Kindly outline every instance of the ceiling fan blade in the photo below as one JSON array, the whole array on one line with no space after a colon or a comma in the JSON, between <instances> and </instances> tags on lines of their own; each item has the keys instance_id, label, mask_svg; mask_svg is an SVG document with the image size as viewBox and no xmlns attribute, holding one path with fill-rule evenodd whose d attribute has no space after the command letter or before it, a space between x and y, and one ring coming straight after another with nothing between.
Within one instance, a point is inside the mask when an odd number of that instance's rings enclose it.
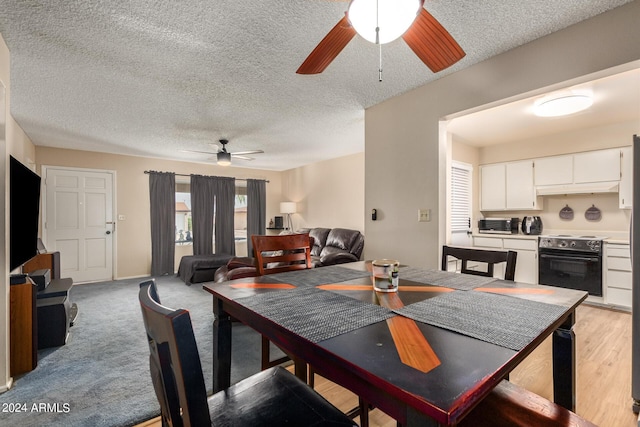
<instances>
[{"instance_id":1,"label":"ceiling fan blade","mask_svg":"<svg viewBox=\"0 0 640 427\"><path fill-rule=\"evenodd\" d=\"M438 72L452 65L461 59L466 55L464 51L445 28L428 12L422 7L419 13L413 24L402 37L407 44L422 61L434 72Z\"/></svg>"},{"instance_id":2,"label":"ceiling fan blade","mask_svg":"<svg viewBox=\"0 0 640 427\"><path fill-rule=\"evenodd\" d=\"M356 32L349 22L346 15L345 15L322 40L305 60L296 72L299 74L317 74L323 72L327 66L331 63L351 40L355 36Z\"/></svg>"},{"instance_id":3,"label":"ceiling fan blade","mask_svg":"<svg viewBox=\"0 0 640 427\"><path fill-rule=\"evenodd\" d=\"M231 153L231 157L244 160L250 160L248 161L254 160L254 158L241 155L239 155L235 153Z\"/></svg>"},{"instance_id":4,"label":"ceiling fan blade","mask_svg":"<svg viewBox=\"0 0 640 427\"><path fill-rule=\"evenodd\" d=\"M191 153L204 154L214 155L218 153L216 152L206 151L188 150L179 150L179 151L187 153Z\"/></svg>"},{"instance_id":5,"label":"ceiling fan blade","mask_svg":"<svg viewBox=\"0 0 640 427\"><path fill-rule=\"evenodd\" d=\"M259 154L264 153L264 151L262 150L249 150L251 151L246 151L232 152L231 154L236 156L239 155Z\"/></svg>"}]
</instances>

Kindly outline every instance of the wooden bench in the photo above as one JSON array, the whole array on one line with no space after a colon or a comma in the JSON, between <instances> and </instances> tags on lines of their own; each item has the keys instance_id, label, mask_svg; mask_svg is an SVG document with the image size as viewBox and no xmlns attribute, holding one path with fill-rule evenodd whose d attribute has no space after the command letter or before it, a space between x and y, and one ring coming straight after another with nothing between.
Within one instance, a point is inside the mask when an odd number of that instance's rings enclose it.
<instances>
[{"instance_id":1,"label":"wooden bench","mask_svg":"<svg viewBox=\"0 0 640 427\"><path fill-rule=\"evenodd\" d=\"M464 418L459 427L579 427L597 427L596 425L582 418L576 414L536 394L505 380L500 383L485 399Z\"/></svg>"}]
</instances>

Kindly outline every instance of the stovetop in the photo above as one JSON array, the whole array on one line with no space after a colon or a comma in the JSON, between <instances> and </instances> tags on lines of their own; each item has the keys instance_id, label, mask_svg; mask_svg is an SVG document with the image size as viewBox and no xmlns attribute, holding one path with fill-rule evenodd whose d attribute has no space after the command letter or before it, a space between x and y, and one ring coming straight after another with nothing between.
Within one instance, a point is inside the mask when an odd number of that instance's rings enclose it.
<instances>
[{"instance_id":1,"label":"stovetop","mask_svg":"<svg viewBox=\"0 0 640 427\"><path fill-rule=\"evenodd\" d=\"M598 253L602 253L602 241L607 238L603 236L587 235L580 236L568 235L546 235L539 238L539 248L544 249L544 248L566 250L571 250L581 252Z\"/></svg>"}]
</instances>

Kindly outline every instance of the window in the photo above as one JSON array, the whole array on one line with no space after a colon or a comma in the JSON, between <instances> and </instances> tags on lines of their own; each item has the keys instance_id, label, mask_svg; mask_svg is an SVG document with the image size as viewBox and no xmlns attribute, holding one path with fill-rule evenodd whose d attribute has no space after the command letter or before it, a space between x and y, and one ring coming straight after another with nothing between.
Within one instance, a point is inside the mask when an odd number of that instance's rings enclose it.
<instances>
[{"instance_id":1,"label":"window","mask_svg":"<svg viewBox=\"0 0 640 427\"><path fill-rule=\"evenodd\" d=\"M191 205L190 191L188 183L176 183L175 218L175 222L176 234L175 238L176 244L191 244L193 230L192 226Z\"/></svg>"},{"instance_id":2,"label":"window","mask_svg":"<svg viewBox=\"0 0 640 427\"><path fill-rule=\"evenodd\" d=\"M179 245L192 244L193 232L191 209L190 187L189 183L176 183L175 204L175 242ZM236 242L246 242L247 236L247 194L246 187L236 186L234 224L234 232Z\"/></svg>"}]
</instances>

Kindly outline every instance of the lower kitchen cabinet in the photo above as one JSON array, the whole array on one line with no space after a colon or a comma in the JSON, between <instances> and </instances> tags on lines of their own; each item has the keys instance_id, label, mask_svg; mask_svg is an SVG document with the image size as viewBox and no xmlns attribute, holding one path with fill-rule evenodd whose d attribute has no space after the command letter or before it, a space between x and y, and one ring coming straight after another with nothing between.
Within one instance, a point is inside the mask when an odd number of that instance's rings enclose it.
<instances>
[{"instance_id":1,"label":"lower kitchen cabinet","mask_svg":"<svg viewBox=\"0 0 640 427\"><path fill-rule=\"evenodd\" d=\"M517 256L515 277L515 281L523 283L538 284L538 257L537 252L538 242L537 238L494 236L473 236L473 246L480 249L499 250L512 250L517 252ZM495 276L501 278L504 276L503 265L498 265L494 272Z\"/></svg>"},{"instance_id":2,"label":"lower kitchen cabinet","mask_svg":"<svg viewBox=\"0 0 640 427\"><path fill-rule=\"evenodd\" d=\"M631 309L632 303L632 279L630 253L630 247L628 244L606 243L605 248L604 282L605 292L605 304Z\"/></svg>"}]
</instances>

